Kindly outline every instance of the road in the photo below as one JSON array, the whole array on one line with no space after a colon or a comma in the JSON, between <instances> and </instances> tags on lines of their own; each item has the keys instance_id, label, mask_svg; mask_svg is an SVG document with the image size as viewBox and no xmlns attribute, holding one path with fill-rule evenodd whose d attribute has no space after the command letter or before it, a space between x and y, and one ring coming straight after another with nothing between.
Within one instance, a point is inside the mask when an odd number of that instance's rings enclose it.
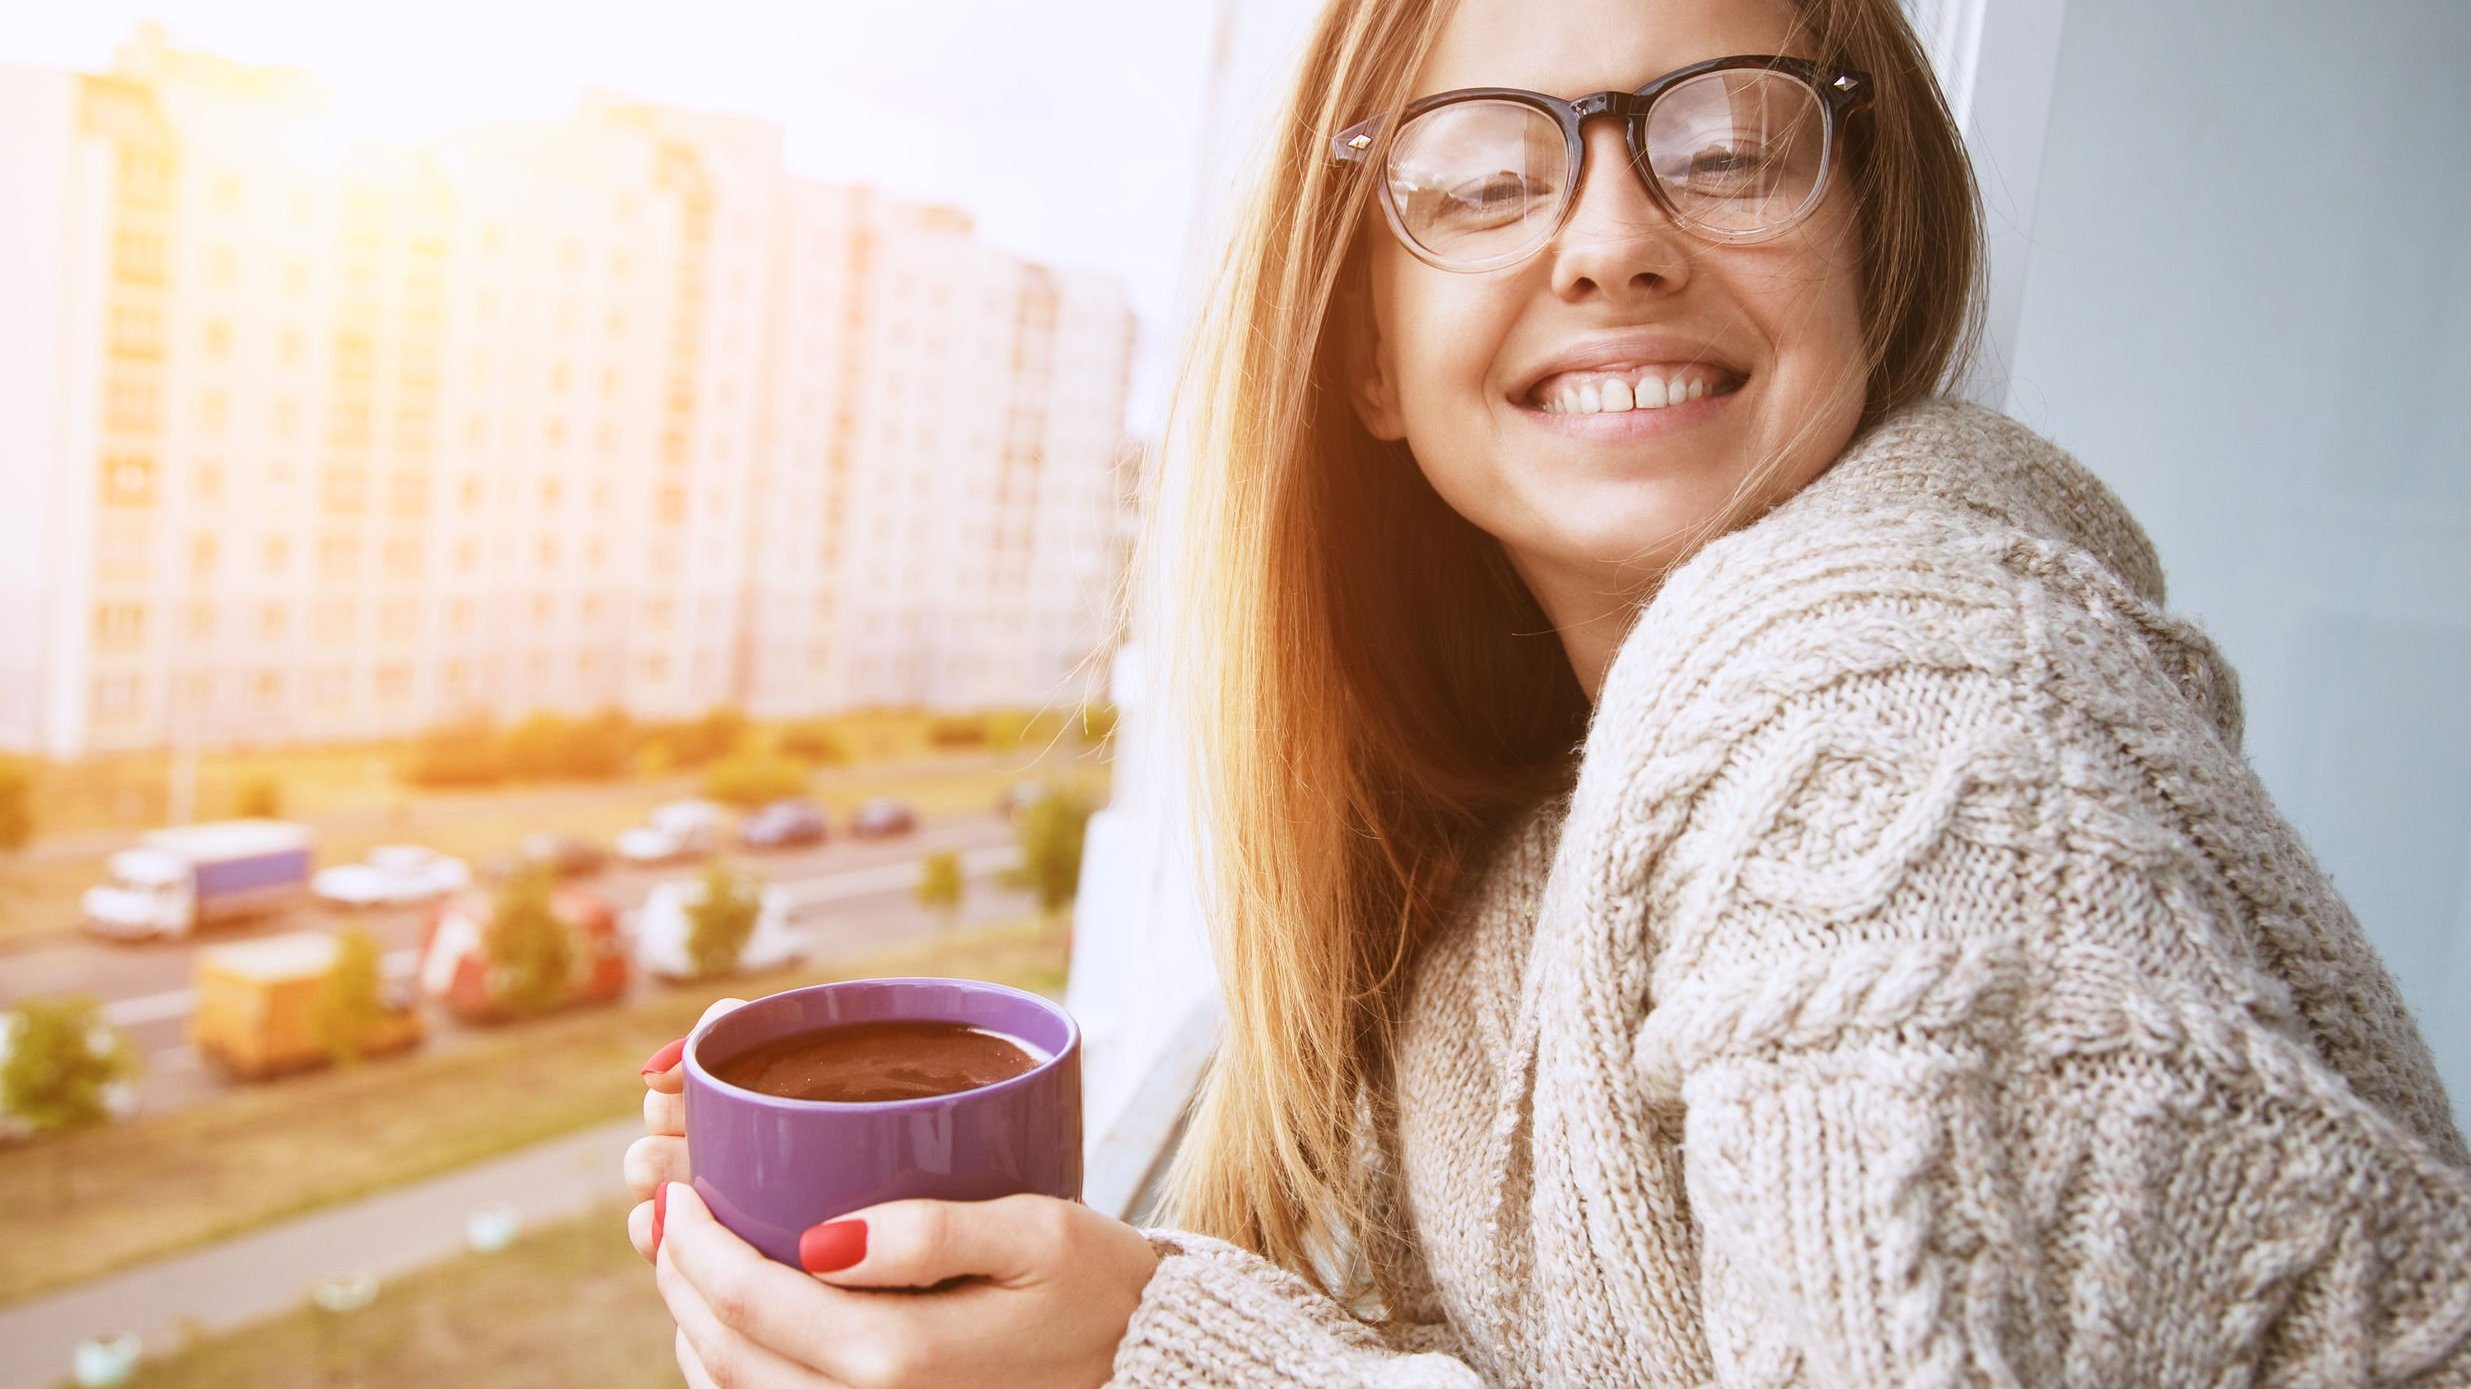
<instances>
[{"instance_id":1,"label":"road","mask_svg":"<svg viewBox=\"0 0 2471 1389\"><path fill-rule=\"evenodd\" d=\"M81 938L0 955L0 1008L19 997L85 994L103 1001L105 1018L131 1037L145 1063L142 1104L154 1114L211 1097L230 1083L188 1046L183 1029L194 1000L189 989L197 951L213 945L336 922L344 914L306 906L284 915L217 929L197 939L129 945ZM983 815L924 820L916 833L887 841L839 841L820 847L741 857L741 861L789 891L792 926L807 936L814 959L869 953L914 936L933 921L911 898L921 856L933 850L960 850L980 916L990 904L985 879L1013 860L1010 825L996 816ZM410 976L427 908L371 912L365 922L385 953L384 965L393 976ZM618 866L591 883L624 910L638 907L654 883L699 871L692 866L649 869ZM428 1047L453 1046L468 1032L442 1010L430 1008ZM640 995L663 987L639 977L633 988ZM1002 896L1025 911L1027 896L1006 891Z\"/></svg>"},{"instance_id":2,"label":"road","mask_svg":"<svg viewBox=\"0 0 2471 1389\"><path fill-rule=\"evenodd\" d=\"M396 1276L459 1252L467 1235L466 1217L485 1210L510 1212L528 1227L572 1218L600 1204L624 1199L621 1154L643 1130L638 1119L593 1128L491 1161L280 1224L59 1292L0 1307L0 1389L49 1389L68 1377L79 1341L137 1334L150 1358L164 1355L195 1335L227 1332L298 1307L313 1281L338 1275Z\"/></svg>"}]
</instances>

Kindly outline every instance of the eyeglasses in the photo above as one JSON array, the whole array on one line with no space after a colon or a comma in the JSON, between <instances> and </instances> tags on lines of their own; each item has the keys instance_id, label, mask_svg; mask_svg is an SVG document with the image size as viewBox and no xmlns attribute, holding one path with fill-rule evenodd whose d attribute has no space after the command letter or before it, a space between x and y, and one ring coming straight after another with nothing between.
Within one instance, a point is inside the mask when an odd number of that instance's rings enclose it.
<instances>
[{"instance_id":1,"label":"eyeglasses","mask_svg":"<svg viewBox=\"0 0 2471 1389\"><path fill-rule=\"evenodd\" d=\"M1364 121L1334 136L1331 154L1342 163L1368 163L1380 152L1379 198L1392 229L1411 252L1435 268L1469 273L1524 261L1550 240L1568 219L1587 168L1583 123L1601 117L1621 118L1631 163L1652 199L1677 225L1710 240L1734 245L1771 239L1803 220L1821 202L1842 121L1871 98L1867 74L1786 56L1734 56L1702 62L1667 73L1634 92L1600 92L1567 100L1523 89L1465 88L1418 99L1401 114L1385 151L1380 147L1387 116Z\"/></svg>"}]
</instances>

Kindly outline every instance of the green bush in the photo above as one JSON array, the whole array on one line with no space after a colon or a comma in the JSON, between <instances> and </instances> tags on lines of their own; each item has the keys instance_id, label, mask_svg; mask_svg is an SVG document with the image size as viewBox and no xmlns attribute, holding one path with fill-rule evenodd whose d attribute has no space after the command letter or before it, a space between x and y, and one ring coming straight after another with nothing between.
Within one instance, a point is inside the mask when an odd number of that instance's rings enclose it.
<instances>
[{"instance_id":1,"label":"green bush","mask_svg":"<svg viewBox=\"0 0 2471 1389\"><path fill-rule=\"evenodd\" d=\"M17 1002L15 1019L8 1027L6 1061L0 1064L0 1117L34 1135L62 1133L89 1126L110 1116L110 1087L134 1077L139 1069L135 1051L126 1037L103 1023L100 1004L89 996L48 1000L31 997Z\"/></svg>"},{"instance_id":2,"label":"green bush","mask_svg":"<svg viewBox=\"0 0 2471 1389\"><path fill-rule=\"evenodd\" d=\"M751 809L773 801L801 794L806 789L809 773L804 763L778 754L740 753L711 765L703 775L702 790L706 798L744 809Z\"/></svg>"},{"instance_id":3,"label":"green bush","mask_svg":"<svg viewBox=\"0 0 2471 1389\"><path fill-rule=\"evenodd\" d=\"M1112 736L1117 726L1117 711L1111 703L1094 703L1082 706L1077 722L1083 744L1087 746L1098 746Z\"/></svg>"},{"instance_id":4,"label":"green bush","mask_svg":"<svg viewBox=\"0 0 2471 1389\"><path fill-rule=\"evenodd\" d=\"M321 989L317 1019L319 1039L329 1058L344 1065L360 1060L369 1035L389 1018L384 1002L379 948L373 936L364 928L356 925L339 932L336 960Z\"/></svg>"},{"instance_id":5,"label":"green bush","mask_svg":"<svg viewBox=\"0 0 2471 1389\"><path fill-rule=\"evenodd\" d=\"M426 730L414 740L399 774L410 784L439 788L497 786L506 776L498 729L493 720L484 715L474 715Z\"/></svg>"},{"instance_id":6,"label":"green bush","mask_svg":"<svg viewBox=\"0 0 2471 1389\"><path fill-rule=\"evenodd\" d=\"M31 840L35 826L33 807L34 779L32 765L20 759L0 755L0 853L13 853L22 848Z\"/></svg>"},{"instance_id":7,"label":"green bush","mask_svg":"<svg viewBox=\"0 0 2471 1389\"><path fill-rule=\"evenodd\" d=\"M928 744L938 748L960 748L983 747L989 742L989 730L985 717L971 715L936 716L930 720L926 733Z\"/></svg>"},{"instance_id":8,"label":"green bush","mask_svg":"<svg viewBox=\"0 0 2471 1389\"><path fill-rule=\"evenodd\" d=\"M1051 915L1070 905L1076 895L1087 823L1093 807L1078 787L1063 786L1048 791L1016 815L1014 825L1022 859L1016 878L1033 892L1042 912Z\"/></svg>"},{"instance_id":9,"label":"green bush","mask_svg":"<svg viewBox=\"0 0 2471 1389\"><path fill-rule=\"evenodd\" d=\"M942 850L925 855L921 861L921 875L915 890L916 900L924 906L942 911L948 916L957 911L962 901L965 884L958 850Z\"/></svg>"},{"instance_id":10,"label":"green bush","mask_svg":"<svg viewBox=\"0 0 2471 1389\"><path fill-rule=\"evenodd\" d=\"M703 874L703 896L687 908L688 932L686 945L691 965L698 978L733 972L760 916L763 881L716 861Z\"/></svg>"},{"instance_id":11,"label":"green bush","mask_svg":"<svg viewBox=\"0 0 2471 1389\"><path fill-rule=\"evenodd\" d=\"M698 718L670 725L661 731L673 766L690 768L703 766L740 750L750 729L749 720L740 710L726 706L716 706Z\"/></svg>"},{"instance_id":12,"label":"green bush","mask_svg":"<svg viewBox=\"0 0 2471 1389\"><path fill-rule=\"evenodd\" d=\"M279 778L269 772L250 777L240 785L235 800L235 815L244 818L279 818L283 812L282 784Z\"/></svg>"},{"instance_id":13,"label":"green bush","mask_svg":"<svg viewBox=\"0 0 2471 1389\"><path fill-rule=\"evenodd\" d=\"M497 894L484 943L490 965L490 992L494 1001L513 1015L523 1016L546 1011L566 1000L577 962L571 930L553 911L551 876L546 869L533 865L515 874Z\"/></svg>"},{"instance_id":14,"label":"green bush","mask_svg":"<svg viewBox=\"0 0 2471 1389\"><path fill-rule=\"evenodd\" d=\"M777 742L778 749L783 755L794 758L811 766L840 765L850 761L847 748L829 724L819 719L789 725L781 730Z\"/></svg>"}]
</instances>

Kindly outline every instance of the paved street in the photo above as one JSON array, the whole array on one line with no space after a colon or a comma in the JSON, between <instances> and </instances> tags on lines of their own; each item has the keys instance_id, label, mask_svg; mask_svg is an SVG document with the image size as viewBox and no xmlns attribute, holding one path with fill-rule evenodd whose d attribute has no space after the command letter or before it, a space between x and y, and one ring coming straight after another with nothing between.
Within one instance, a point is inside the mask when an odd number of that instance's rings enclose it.
<instances>
[{"instance_id":1,"label":"paved street","mask_svg":"<svg viewBox=\"0 0 2471 1389\"><path fill-rule=\"evenodd\" d=\"M51 1295L0 1307L0 1389L49 1389L67 1378L78 1341L134 1332L152 1354L173 1349L188 1325L209 1333L230 1330L300 1306L313 1279L366 1273L383 1279L444 1258L463 1247L469 1214L498 1206L511 1207L526 1225L560 1220L625 1194L619 1163L626 1146L643 1131L638 1119L616 1122L346 1206L308 1215L249 1235Z\"/></svg>"},{"instance_id":2,"label":"paved street","mask_svg":"<svg viewBox=\"0 0 2471 1389\"><path fill-rule=\"evenodd\" d=\"M993 888L991 874L1012 860L1010 826L997 816L985 815L926 820L916 834L880 841L840 840L815 848L739 858L790 892L792 921L819 959L871 953L934 928L937 918L918 909L910 897L921 856L939 849L961 850L979 918L995 907L1027 911L1026 897ZM0 954L0 1008L16 997L85 993L104 1000L106 1018L129 1033L145 1062L143 1108L156 1113L207 1098L230 1083L189 1048L184 1033L196 952L206 946L331 923L335 914L306 906L285 915L219 929L195 940L127 945L80 938ZM366 919L395 975L409 975L427 908L373 913ZM655 882L701 871L690 865L655 869L616 867L589 884L624 910L638 906ZM434 1007L427 1011L429 1047L453 1046L470 1031ZM639 978L633 987L638 996L665 986Z\"/></svg>"}]
</instances>

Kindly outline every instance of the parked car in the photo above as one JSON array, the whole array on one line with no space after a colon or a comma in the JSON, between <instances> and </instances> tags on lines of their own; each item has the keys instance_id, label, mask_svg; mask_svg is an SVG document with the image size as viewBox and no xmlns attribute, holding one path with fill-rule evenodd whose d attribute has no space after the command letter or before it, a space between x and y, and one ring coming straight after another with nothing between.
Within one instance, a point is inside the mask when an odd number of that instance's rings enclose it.
<instances>
[{"instance_id":1,"label":"parked car","mask_svg":"<svg viewBox=\"0 0 2471 1389\"><path fill-rule=\"evenodd\" d=\"M609 852L598 844L578 836L554 831L537 831L524 836L514 851L496 854L482 864L481 877L488 882L505 882L526 867L542 867L559 879L587 877L601 873L608 865Z\"/></svg>"},{"instance_id":2,"label":"parked car","mask_svg":"<svg viewBox=\"0 0 2471 1389\"><path fill-rule=\"evenodd\" d=\"M637 966L661 979L681 981L699 978L688 945L692 924L691 911L705 901L707 882L699 877L661 882L653 887L634 919L634 956ZM779 885L761 884L757 918L734 966L741 971L759 971L777 968L808 957L809 941L789 926L789 894Z\"/></svg>"},{"instance_id":3,"label":"parked car","mask_svg":"<svg viewBox=\"0 0 2471 1389\"><path fill-rule=\"evenodd\" d=\"M145 835L138 846L113 854L108 861L109 882L86 891L82 900L84 925L91 933L119 940L184 937L205 925L285 908L301 898L310 880L314 837L306 825L259 819L218 822L157 830Z\"/></svg>"},{"instance_id":4,"label":"parked car","mask_svg":"<svg viewBox=\"0 0 2471 1389\"><path fill-rule=\"evenodd\" d=\"M508 1016L491 987L491 962L486 945L495 911L495 897L477 891L455 894L440 905L425 929L418 957L417 977L422 994L467 1022L500 1022ZM605 898L588 889L566 883L551 889L550 911L569 931L574 947L566 1006L614 1001L624 993L629 977L629 965L615 910Z\"/></svg>"},{"instance_id":5,"label":"parked car","mask_svg":"<svg viewBox=\"0 0 2471 1389\"><path fill-rule=\"evenodd\" d=\"M200 950L194 969L195 1004L188 1023L189 1037L199 1054L242 1079L258 1079L324 1065L331 1059L320 1017L325 990L338 955L338 937L311 929ZM381 985L384 1016L373 1021L357 1043L362 1055L379 1055L409 1048L422 1040L423 1023L410 990L399 982Z\"/></svg>"},{"instance_id":6,"label":"parked car","mask_svg":"<svg viewBox=\"0 0 2471 1389\"><path fill-rule=\"evenodd\" d=\"M780 848L824 843L829 835L825 813L812 802L799 797L770 802L751 815L739 826L738 839L744 847L758 849Z\"/></svg>"},{"instance_id":7,"label":"parked car","mask_svg":"<svg viewBox=\"0 0 2471 1389\"><path fill-rule=\"evenodd\" d=\"M646 824L623 831L617 838L617 855L631 864L656 864L703 858L719 846L726 813L722 807L709 801L688 800L664 804L653 809Z\"/></svg>"},{"instance_id":8,"label":"parked car","mask_svg":"<svg viewBox=\"0 0 2471 1389\"><path fill-rule=\"evenodd\" d=\"M916 815L908 805L890 798L875 798L862 803L852 815L849 831L852 836L859 838L886 838L910 833L916 829Z\"/></svg>"},{"instance_id":9,"label":"parked car","mask_svg":"<svg viewBox=\"0 0 2471 1389\"><path fill-rule=\"evenodd\" d=\"M472 872L462 860L422 846L398 844L373 847L362 863L336 865L317 872L312 880L312 892L321 902L344 907L393 907L425 903L470 885Z\"/></svg>"}]
</instances>

